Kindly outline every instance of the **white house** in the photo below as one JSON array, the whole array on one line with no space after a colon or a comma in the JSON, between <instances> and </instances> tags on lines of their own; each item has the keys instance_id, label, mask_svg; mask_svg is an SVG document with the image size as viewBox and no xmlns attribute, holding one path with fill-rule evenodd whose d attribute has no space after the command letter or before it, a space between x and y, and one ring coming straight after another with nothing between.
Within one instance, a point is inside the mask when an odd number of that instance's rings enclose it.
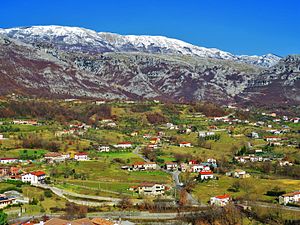
<instances>
[{"instance_id":1,"label":"white house","mask_svg":"<svg viewBox=\"0 0 300 225\"><path fill-rule=\"evenodd\" d=\"M178 126L173 124L174 123L167 123L166 125L166 129L167 128L171 130L177 130L178 128Z\"/></svg>"},{"instance_id":2,"label":"white house","mask_svg":"<svg viewBox=\"0 0 300 225\"><path fill-rule=\"evenodd\" d=\"M8 206L9 205L16 203L16 199L14 198L8 198L6 195L0 194L0 209L2 209Z\"/></svg>"},{"instance_id":3,"label":"white house","mask_svg":"<svg viewBox=\"0 0 300 225\"><path fill-rule=\"evenodd\" d=\"M63 155L63 154L55 152L50 152L44 155L44 157L45 161L49 163L60 162L62 162L71 157L69 156L71 155L67 154Z\"/></svg>"},{"instance_id":4,"label":"white house","mask_svg":"<svg viewBox=\"0 0 300 225\"><path fill-rule=\"evenodd\" d=\"M212 179L214 178L214 175L212 171L204 171L204 170L199 173L200 174L200 178L201 180Z\"/></svg>"},{"instance_id":5,"label":"white house","mask_svg":"<svg viewBox=\"0 0 300 225\"><path fill-rule=\"evenodd\" d=\"M220 206L222 207L227 205L230 201L230 196L227 194L223 194L225 195L221 195L213 197L210 200L210 204L213 205Z\"/></svg>"},{"instance_id":6,"label":"white house","mask_svg":"<svg viewBox=\"0 0 300 225\"><path fill-rule=\"evenodd\" d=\"M165 189L166 189L165 185L161 184L153 183L143 183L139 185L134 187L131 187L130 190L135 191L141 195L147 195L154 196L163 195L165 193Z\"/></svg>"},{"instance_id":7,"label":"white house","mask_svg":"<svg viewBox=\"0 0 300 225\"><path fill-rule=\"evenodd\" d=\"M299 123L300 119L300 118L292 118L290 121L294 123Z\"/></svg>"},{"instance_id":8,"label":"white house","mask_svg":"<svg viewBox=\"0 0 300 225\"><path fill-rule=\"evenodd\" d=\"M98 100L100 101L95 101L95 104L98 105L105 104L107 102L103 101L102 101Z\"/></svg>"},{"instance_id":9,"label":"white house","mask_svg":"<svg viewBox=\"0 0 300 225\"><path fill-rule=\"evenodd\" d=\"M178 167L177 163L171 162L166 162L165 166L166 170L171 171L173 171L177 169Z\"/></svg>"},{"instance_id":10,"label":"white house","mask_svg":"<svg viewBox=\"0 0 300 225\"><path fill-rule=\"evenodd\" d=\"M119 143L113 146L116 148L123 148L121 149L132 148L133 147L131 142L123 142Z\"/></svg>"},{"instance_id":11,"label":"white house","mask_svg":"<svg viewBox=\"0 0 300 225\"><path fill-rule=\"evenodd\" d=\"M0 140L4 140L5 139L3 134L0 134Z\"/></svg>"},{"instance_id":12,"label":"white house","mask_svg":"<svg viewBox=\"0 0 300 225\"><path fill-rule=\"evenodd\" d=\"M235 178L246 178L250 176L250 175L246 173L246 171L240 169L236 169L228 173L226 173L226 174Z\"/></svg>"},{"instance_id":13,"label":"white house","mask_svg":"<svg viewBox=\"0 0 300 225\"><path fill-rule=\"evenodd\" d=\"M288 161L280 161L279 164L281 166L291 166L294 164Z\"/></svg>"},{"instance_id":14,"label":"white house","mask_svg":"<svg viewBox=\"0 0 300 225\"><path fill-rule=\"evenodd\" d=\"M34 171L36 172L25 173L27 174L22 174L21 178L22 182L33 184L44 183L45 177L46 176L45 172L41 171Z\"/></svg>"},{"instance_id":15,"label":"white house","mask_svg":"<svg viewBox=\"0 0 300 225\"><path fill-rule=\"evenodd\" d=\"M201 171L204 170L204 166L200 164L195 164L191 166L191 172L192 172L196 173Z\"/></svg>"},{"instance_id":16,"label":"white house","mask_svg":"<svg viewBox=\"0 0 300 225\"><path fill-rule=\"evenodd\" d=\"M279 203L282 204L286 205L290 203L300 203L300 191L295 191L297 192L288 193L283 195L279 197Z\"/></svg>"},{"instance_id":17,"label":"white house","mask_svg":"<svg viewBox=\"0 0 300 225\"><path fill-rule=\"evenodd\" d=\"M16 158L0 158L0 163L2 164L6 164L17 163L18 161L18 159Z\"/></svg>"},{"instance_id":18,"label":"white house","mask_svg":"<svg viewBox=\"0 0 300 225\"><path fill-rule=\"evenodd\" d=\"M98 149L100 152L109 152L110 151L110 147L108 146L99 146Z\"/></svg>"},{"instance_id":19,"label":"white house","mask_svg":"<svg viewBox=\"0 0 300 225\"><path fill-rule=\"evenodd\" d=\"M213 164L217 164L217 160L213 158L208 158L207 161L207 163Z\"/></svg>"},{"instance_id":20,"label":"white house","mask_svg":"<svg viewBox=\"0 0 300 225\"><path fill-rule=\"evenodd\" d=\"M259 134L256 132L252 132L251 135L252 138L257 139L259 138Z\"/></svg>"},{"instance_id":21,"label":"white house","mask_svg":"<svg viewBox=\"0 0 300 225\"><path fill-rule=\"evenodd\" d=\"M276 136L268 136L264 138L267 139L265 140L269 142L274 141L279 141L282 139L280 137Z\"/></svg>"},{"instance_id":22,"label":"white house","mask_svg":"<svg viewBox=\"0 0 300 225\"><path fill-rule=\"evenodd\" d=\"M200 131L198 134L199 137L202 138L200 137L214 136L215 134L215 132L211 131Z\"/></svg>"},{"instance_id":23,"label":"white house","mask_svg":"<svg viewBox=\"0 0 300 225\"><path fill-rule=\"evenodd\" d=\"M132 169L135 170L155 170L157 168L157 164L154 162L137 162L133 164L132 165Z\"/></svg>"},{"instance_id":24,"label":"white house","mask_svg":"<svg viewBox=\"0 0 300 225\"><path fill-rule=\"evenodd\" d=\"M74 159L80 161L85 161L89 159L88 156L88 154L83 152L81 153L77 153L74 155Z\"/></svg>"},{"instance_id":25,"label":"white house","mask_svg":"<svg viewBox=\"0 0 300 225\"><path fill-rule=\"evenodd\" d=\"M182 142L178 144L180 145L178 146L183 147L192 147L191 143L189 142Z\"/></svg>"}]
</instances>

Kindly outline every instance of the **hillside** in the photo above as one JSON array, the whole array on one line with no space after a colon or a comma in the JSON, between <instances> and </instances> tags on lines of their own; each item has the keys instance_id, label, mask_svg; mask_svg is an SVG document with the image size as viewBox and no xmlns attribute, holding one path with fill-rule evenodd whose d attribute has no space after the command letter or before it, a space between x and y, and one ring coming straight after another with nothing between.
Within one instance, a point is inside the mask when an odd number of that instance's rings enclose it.
<instances>
[{"instance_id":1,"label":"hillside","mask_svg":"<svg viewBox=\"0 0 300 225\"><path fill-rule=\"evenodd\" d=\"M268 67L258 66L258 62L245 63L245 60L250 60L254 56L244 56L243 60L237 60L237 56L219 50L196 47L189 50L190 54L177 49L182 48L187 49L184 42L163 37L133 36L123 36L104 33L98 33L80 28L53 29L40 27L29 28L1 30L0 45L0 94L5 95L13 92L28 95L48 96L64 98L66 97L112 99L135 99L150 98L165 99L177 101L187 101L206 100L221 103L249 103L262 104L285 103L298 104L300 100L299 92L299 74L300 56L289 56L276 62L277 58ZM166 47L156 52L152 49L159 44ZM134 44L134 50L129 47L129 42ZM266 60L266 56L261 56ZM145 46L140 48L136 46Z\"/></svg>"}]
</instances>

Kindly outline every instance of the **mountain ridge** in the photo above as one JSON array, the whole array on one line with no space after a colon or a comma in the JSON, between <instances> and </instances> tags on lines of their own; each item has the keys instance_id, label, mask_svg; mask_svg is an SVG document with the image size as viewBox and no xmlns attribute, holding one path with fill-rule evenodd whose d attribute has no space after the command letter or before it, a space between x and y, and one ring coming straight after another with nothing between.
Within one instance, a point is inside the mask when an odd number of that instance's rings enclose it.
<instances>
[{"instance_id":1,"label":"mountain ridge","mask_svg":"<svg viewBox=\"0 0 300 225\"><path fill-rule=\"evenodd\" d=\"M1 29L0 33L7 35L9 37L30 43L43 42L51 43L64 50L94 52L98 53L111 52L140 52L162 54L176 54L191 55L208 58L214 58L237 61L249 64L252 64L263 67L270 67L276 64L282 57L269 53L261 56L253 55L235 55L225 51L220 50L216 48L209 48L197 46L177 39L161 36L137 35L123 35L107 32L98 32L88 29L77 27L68 27L52 25L48 26L38 26L15 28Z\"/></svg>"},{"instance_id":2,"label":"mountain ridge","mask_svg":"<svg viewBox=\"0 0 300 225\"><path fill-rule=\"evenodd\" d=\"M15 93L26 95L44 96L62 98L129 99L156 99L178 101L212 101L224 104L234 103L251 104L265 104L269 105L282 104L300 105L300 56L289 56L279 60L276 65L269 67L263 67L238 61L207 57L201 57L193 55L175 54L158 54L140 51L136 52L107 51L100 53L84 51L80 47L73 51L63 46L53 45L47 41L31 43L21 38L12 38L0 34L0 95ZM100 42L101 46L108 49L112 46L104 45ZM24 39L28 38L25 34Z\"/></svg>"}]
</instances>

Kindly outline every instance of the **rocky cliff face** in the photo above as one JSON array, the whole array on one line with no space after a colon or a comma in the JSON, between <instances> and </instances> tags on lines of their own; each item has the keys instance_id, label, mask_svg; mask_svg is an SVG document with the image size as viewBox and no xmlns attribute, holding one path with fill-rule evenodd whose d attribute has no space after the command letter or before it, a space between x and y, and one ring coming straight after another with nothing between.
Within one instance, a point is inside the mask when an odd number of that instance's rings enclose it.
<instances>
[{"instance_id":1,"label":"rocky cliff face","mask_svg":"<svg viewBox=\"0 0 300 225\"><path fill-rule=\"evenodd\" d=\"M280 60L274 67L266 68L238 61L182 54L162 54L139 52L120 52L110 51L102 53L78 50L72 51L56 46L46 41L32 44L19 38L9 38L5 36L0 36L0 94L6 94L14 92L25 94L33 94L41 96L68 97L85 97L113 99L118 98L129 98L134 99L149 98L172 99L177 101L207 100L222 103L232 102L274 104L272 103L291 103L296 104L300 103L299 56L290 56ZM108 48L111 46L103 45Z\"/></svg>"}]
</instances>

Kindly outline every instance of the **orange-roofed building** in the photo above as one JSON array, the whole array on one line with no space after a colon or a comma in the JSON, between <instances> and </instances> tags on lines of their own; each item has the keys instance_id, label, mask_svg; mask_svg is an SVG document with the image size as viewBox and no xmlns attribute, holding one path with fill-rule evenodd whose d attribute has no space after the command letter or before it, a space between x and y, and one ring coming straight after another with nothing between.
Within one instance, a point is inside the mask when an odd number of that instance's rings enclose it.
<instances>
[{"instance_id":1,"label":"orange-roofed building","mask_svg":"<svg viewBox=\"0 0 300 225\"><path fill-rule=\"evenodd\" d=\"M45 172L41 171L35 171L33 172L22 174L21 178L22 182L26 183L35 184L44 183L46 175Z\"/></svg>"},{"instance_id":2,"label":"orange-roofed building","mask_svg":"<svg viewBox=\"0 0 300 225\"><path fill-rule=\"evenodd\" d=\"M201 180L213 179L214 177L214 176L213 172L209 170L210 171L204 170L200 172L199 172Z\"/></svg>"},{"instance_id":3,"label":"orange-roofed building","mask_svg":"<svg viewBox=\"0 0 300 225\"><path fill-rule=\"evenodd\" d=\"M213 197L210 200L210 204L213 205L220 206L222 207L227 205L230 201L231 200L230 195L226 194L222 195L221 195Z\"/></svg>"}]
</instances>

